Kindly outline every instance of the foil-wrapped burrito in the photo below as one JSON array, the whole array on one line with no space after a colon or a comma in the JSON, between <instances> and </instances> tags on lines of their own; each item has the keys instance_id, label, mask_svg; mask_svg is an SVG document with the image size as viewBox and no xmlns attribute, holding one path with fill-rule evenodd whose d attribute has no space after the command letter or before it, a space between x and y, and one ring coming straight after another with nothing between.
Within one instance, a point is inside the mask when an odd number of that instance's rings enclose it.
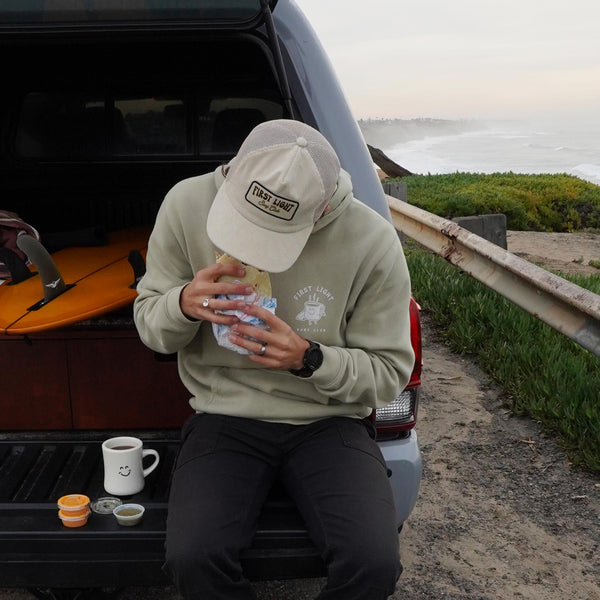
<instances>
[{"instance_id":1,"label":"foil-wrapped burrito","mask_svg":"<svg viewBox=\"0 0 600 600\"><path fill-rule=\"evenodd\" d=\"M229 339L231 328L227 325L213 323L213 332L217 342L221 346L244 355L252 354L253 353L241 347L231 343ZM271 297L264 297L253 294L250 296L232 295L224 296L218 296L219 298L233 300L241 300L247 303L257 304L275 314L276 304L276 299ZM223 314L234 315L240 319L240 322L258 327L262 329L267 329L266 324L260 319L255 316L246 314L239 309L234 311L219 311ZM261 342L263 340L253 340Z\"/></svg>"},{"instance_id":2,"label":"foil-wrapped burrito","mask_svg":"<svg viewBox=\"0 0 600 600\"><path fill-rule=\"evenodd\" d=\"M256 304L275 314L276 304L276 298L271 297L272 292L269 274L249 265L244 264L227 254L217 254L217 262L226 263L224 262L242 264L246 271L245 276L241 278L228 275L222 276L219 281L251 284L255 292L249 296L237 295L217 296L221 299L243 301L248 304ZM218 345L245 355L252 354L251 352L230 342L229 337L231 330L230 326L213 323L213 332ZM242 323L252 325L267 330L266 324L260 319L252 315L248 315L242 310L233 310L231 311L218 311L224 314L237 316Z\"/></svg>"}]
</instances>

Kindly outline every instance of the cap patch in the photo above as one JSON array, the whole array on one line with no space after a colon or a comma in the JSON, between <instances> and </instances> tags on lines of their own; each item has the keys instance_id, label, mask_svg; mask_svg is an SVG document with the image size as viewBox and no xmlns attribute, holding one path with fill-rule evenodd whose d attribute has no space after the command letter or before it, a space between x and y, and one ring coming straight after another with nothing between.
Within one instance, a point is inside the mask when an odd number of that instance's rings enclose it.
<instances>
[{"instance_id":1,"label":"cap patch","mask_svg":"<svg viewBox=\"0 0 600 600\"><path fill-rule=\"evenodd\" d=\"M299 206L297 201L278 196L256 181L253 181L245 195L245 200L263 212L277 218L288 221L292 220Z\"/></svg>"}]
</instances>

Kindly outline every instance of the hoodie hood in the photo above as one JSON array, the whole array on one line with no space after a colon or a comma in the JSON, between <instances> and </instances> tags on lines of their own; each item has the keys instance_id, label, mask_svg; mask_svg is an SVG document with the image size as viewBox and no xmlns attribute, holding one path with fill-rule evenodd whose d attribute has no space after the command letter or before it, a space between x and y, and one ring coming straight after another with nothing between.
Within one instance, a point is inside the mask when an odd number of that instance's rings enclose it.
<instances>
[{"instance_id":1,"label":"hoodie hood","mask_svg":"<svg viewBox=\"0 0 600 600\"><path fill-rule=\"evenodd\" d=\"M337 188L332 197L329 203L329 208L325 214L316 222L313 229L313 233L321 229L326 226L338 217L350 204L353 198L351 177L347 172L341 169L339 174Z\"/></svg>"}]
</instances>

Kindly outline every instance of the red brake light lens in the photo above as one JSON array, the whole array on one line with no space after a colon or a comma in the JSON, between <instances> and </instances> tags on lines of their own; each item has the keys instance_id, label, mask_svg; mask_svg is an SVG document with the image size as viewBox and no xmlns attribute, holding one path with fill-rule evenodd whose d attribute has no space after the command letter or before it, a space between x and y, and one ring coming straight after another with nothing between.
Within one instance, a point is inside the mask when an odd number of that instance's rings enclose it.
<instances>
[{"instance_id":1,"label":"red brake light lens","mask_svg":"<svg viewBox=\"0 0 600 600\"><path fill-rule=\"evenodd\" d=\"M399 436L407 433L415 426L417 418L419 387L421 383L422 351L420 313L419 306L412 297L409 308L410 314L411 342L415 356L414 367L409 381L406 387L392 402L385 406L377 409L373 412L374 422L380 439Z\"/></svg>"}]
</instances>

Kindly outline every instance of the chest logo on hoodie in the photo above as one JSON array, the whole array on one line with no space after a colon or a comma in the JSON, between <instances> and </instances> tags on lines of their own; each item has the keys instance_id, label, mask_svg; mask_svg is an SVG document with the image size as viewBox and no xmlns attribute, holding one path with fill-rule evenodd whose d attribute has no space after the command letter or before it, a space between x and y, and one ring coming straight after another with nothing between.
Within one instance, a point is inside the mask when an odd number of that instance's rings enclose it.
<instances>
[{"instance_id":1,"label":"chest logo on hoodie","mask_svg":"<svg viewBox=\"0 0 600 600\"><path fill-rule=\"evenodd\" d=\"M301 321L308 321L308 325L315 325L322 317L326 315L326 309L325 304L322 303L317 295L314 295L304 302L303 310L296 316L296 320Z\"/></svg>"},{"instance_id":2,"label":"chest logo on hoodie","mask_svg":"<svg viewBox=\"0 0 600 600\"><path fill-rule=\"evenodd\" d=\"M307 327L312 327L318 324L321 319L327 315L325 302L334 300L333 294L328 290L321 286L306 286L296 291L293 297L294 300L302 303L302 308L296 316L296 321L301 322L297 327L297 331L302 332L308 331ZM326 331L324 329L319 331Z\"/></svg>"}]
</instances>

